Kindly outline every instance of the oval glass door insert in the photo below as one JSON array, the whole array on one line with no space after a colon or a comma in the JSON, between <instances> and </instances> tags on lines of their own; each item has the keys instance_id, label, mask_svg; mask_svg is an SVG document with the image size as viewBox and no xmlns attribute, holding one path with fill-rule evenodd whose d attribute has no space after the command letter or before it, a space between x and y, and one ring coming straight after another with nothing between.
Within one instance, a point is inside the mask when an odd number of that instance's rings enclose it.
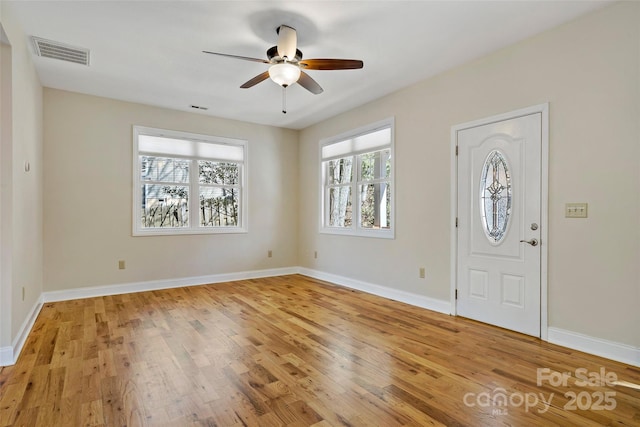
<instances>
[{"instance_id":1,"label":"oval glass door insert","mask_svg":"<svg viewBox=\"0 0 640 427\"><path fill-rule=\"evenodd\" d=\"M498 150L493 150L488 155L483 165L480 183L480 207L481 221L486 235L490 242L494 244L500 243L506 234L510 218L511 212L512 190L510 169L504 155Z\"/></svg>"}]
</instances>

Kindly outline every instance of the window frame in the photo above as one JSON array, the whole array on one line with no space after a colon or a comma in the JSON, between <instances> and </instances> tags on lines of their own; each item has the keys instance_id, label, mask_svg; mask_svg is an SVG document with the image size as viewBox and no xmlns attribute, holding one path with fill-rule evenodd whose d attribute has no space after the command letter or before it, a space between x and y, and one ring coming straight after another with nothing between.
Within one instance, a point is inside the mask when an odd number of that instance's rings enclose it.
<instances>
[{"instance_id":1,"label":"window frame","mask_svg":"<svg viewBox=\"0 0 640 427\"><path fill-rule=\"evenodd\" d=\"M320 212L319 227L319 232L323 234L354 236L377 238L395 239L395 171L396 167L395 156L395 119L391 117L341 134L320 140L318 153L319 163L319 199ZM327 163L331 160L352 157L352 178L350 183L352 199L352 222L350 227L335 227L329 226L329 189L341 186L336 184L329 184ZM388 229L365 228L361 226L361 205L358 190L360 185L371 183L373 181L380 181L389 182L390 198L390 220ZM390 142L386 144L363 150L352 150L345 154L323 157L323 149L327 146L376 132L388 128L390 132ZM390 150L391 171L388 179L361 180L361 159L360 155L379 151Z\"/></svg>"},{"instance_id":2,"label":"window frame","mask_svg":"<svg viewBox=\"0 0 640 427\"><path fill-rule=\"evenodd\" d=\"M239 139L230 138L134 125L133 130L133 148L132 152L133 168L133 177L132 236L156 236L179 235L248 233L247 219L248 209L247 179L248 173L248 141ZM233 161L226 159L219 159L220 162L229 163L237 163L239 167L239 182L238 186L240 193L238 200L238 226L214 226L204 227L200 225L200 192L201 188L222 187L222 185L200 184L198 161L217 161L210 158L186 155L150 153L147 155L152 156L185 160L190 160L189 181L186 185L189 189L188 212L189 227L176 227L146 228L141 226L140 209L142 205L142 186L144 182L141 177L141 168L139 156L147 154L139 149L139 135L177 139L199 143L204 143L220 145L229 145L242 148L242 161Z\"/></svg>"}]
</instances>

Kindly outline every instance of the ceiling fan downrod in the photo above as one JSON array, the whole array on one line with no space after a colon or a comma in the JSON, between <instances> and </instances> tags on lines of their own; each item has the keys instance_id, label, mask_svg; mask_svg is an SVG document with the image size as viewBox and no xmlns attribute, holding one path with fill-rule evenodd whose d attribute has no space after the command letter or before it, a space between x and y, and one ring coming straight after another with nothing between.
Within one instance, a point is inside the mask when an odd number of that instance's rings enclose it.
<instances>
[{"instance_id":1,"label":"ceiling fan downrod","mask_svg":"<svg viewBox=\"0 0 640 427\"><path fill-rule=\"evenodd\" d=\"M285 114L287 113L286 108L286 90L287 86L283 84L282 89L283 87L282 94L282 113Z\"/></svg>"}]
</instances>

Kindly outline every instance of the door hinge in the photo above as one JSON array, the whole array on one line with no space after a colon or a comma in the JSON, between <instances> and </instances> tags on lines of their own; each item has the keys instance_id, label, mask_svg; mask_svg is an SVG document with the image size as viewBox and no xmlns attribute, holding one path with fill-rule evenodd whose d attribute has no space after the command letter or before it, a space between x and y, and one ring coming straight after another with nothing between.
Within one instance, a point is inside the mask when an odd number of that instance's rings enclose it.
<instances>
[{"instance_id":1,"label":"door hinge","mask_svg":"<svg viewBox=\"0 0 640 427\"><path fill-rule=\"evenodd\" d=\"M455 151L455 155L458 156L458 146L456 145Z\"/></svg>"},{"instance_id":2,"label":"door hinge","mask_svg":"<svg viewBox=\"0 0 640 427\"><path fill-rule=\"evenodd\" d=\"M455 298L457 301L458 297L458 291L456 288L455 293Z\"/></svg>"},{"instance_id":3,"label":"door hinge","mask_svg":"<svg viewBox=\"0 0 640 427\"><path fill-rule=\"evenodd\" d=\"M458 217L456 217L455 220L455 226L457 229L458 225Z\"/></svg>"}]
</instances>

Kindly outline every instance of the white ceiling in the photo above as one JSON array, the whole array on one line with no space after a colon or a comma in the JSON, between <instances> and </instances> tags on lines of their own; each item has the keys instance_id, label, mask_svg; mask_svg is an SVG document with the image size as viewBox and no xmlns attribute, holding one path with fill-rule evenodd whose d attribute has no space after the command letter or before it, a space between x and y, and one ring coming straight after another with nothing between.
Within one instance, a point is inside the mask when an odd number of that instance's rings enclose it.
<instances>
[{"instance_id":1,"label":"white ceiling","mask_svg":"<svg viewBox=\"0 0 640 427\"><path fill-rule=\"evenodd\" d=\"M91 67L33 56L43 86L180 110L294 129L303 128L550 28L605 5L606 1L285 1L206 1L3 1L5 7L9 7L28 36L36 36L91 50ZM266 59L266 50L277 43L276 28L283 23L298 29L298 47L306 58L343 58L364 60L364 68L360 70L326 71L307 71L326 91L316 96L296 84L287 89L287 115L281 113L282 89L269 79L250 89L239 89L241 84L267 69L267 65L204 54L205 50ZM206 112L191 109L191 104L208 107Z\"/></svg>"}]
</instances>

